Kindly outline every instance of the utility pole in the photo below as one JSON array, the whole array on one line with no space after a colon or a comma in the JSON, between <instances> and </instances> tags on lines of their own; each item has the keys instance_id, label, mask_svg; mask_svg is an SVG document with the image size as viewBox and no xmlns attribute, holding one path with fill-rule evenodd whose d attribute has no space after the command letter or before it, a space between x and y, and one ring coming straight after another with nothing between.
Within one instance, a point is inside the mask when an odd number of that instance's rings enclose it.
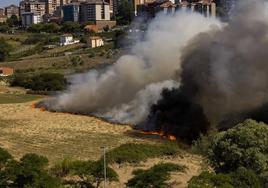
<instances>
[{"instance_id":1,"label":"utility pole","mask_svg":"<svg viewBox=\"0 0 268 188\"><path fill-rule=\"evenodd\" d=\"M107 180L106 173L106 147L104 146L100 148L104 149L103 150L103 158L104 170L103 168L104 172L104 188L106 188L106 178Z\"/></svg>"}]
</instances>

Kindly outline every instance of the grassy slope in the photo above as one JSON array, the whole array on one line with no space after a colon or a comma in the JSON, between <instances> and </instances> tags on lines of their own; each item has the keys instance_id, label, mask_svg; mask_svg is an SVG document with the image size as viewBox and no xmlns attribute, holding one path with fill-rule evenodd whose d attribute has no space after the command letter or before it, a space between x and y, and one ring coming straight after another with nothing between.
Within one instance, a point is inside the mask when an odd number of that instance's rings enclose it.
<instances>
[{"instance_id":1,"label":"grassy slope","mask_svg":"<svg viewBox=\"0 0 268 188\"><path fill-rule=\"evenodd\" d=\"M42 96L35 95L21 94L11 94L3 93L5 94L0 94L0 104L4 104L19 103L23 103L33 101L39 99L43 98L42 97Z\"/></svg>"}]
</instances>

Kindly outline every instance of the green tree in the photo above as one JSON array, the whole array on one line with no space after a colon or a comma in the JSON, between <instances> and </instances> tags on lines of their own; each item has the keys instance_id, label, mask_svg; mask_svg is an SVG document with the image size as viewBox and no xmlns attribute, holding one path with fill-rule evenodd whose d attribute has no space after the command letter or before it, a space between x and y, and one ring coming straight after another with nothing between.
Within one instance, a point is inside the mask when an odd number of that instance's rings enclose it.
<instances>
[{"instance_id":1,"label":"green tree","mask_svg":"<svg viewBox=\"0 0 268 188\"><path fill-rule=\"evenodd\" d=\"M259 123L253 120L247 120L224 132L218 133L214 138L209 149L208 156L213 166L217 171L224 172L230 172L234 171L240 167L244 167L248 169L253 170L256 174L260 174L264 172L268 171L268 126L263 123Z\"/></svg>"},{"instance_id":2,"label":"green tree","mask_svg":"<svg viewBox=\"0 0 268 188\"><path fill-rule=\"evenodd\" d=\"M133 173L135 176L126 183L127 187L134 188L147 188L151 187L156 188L163 188L168 187L167 181L169 180L170 176L170 172L175 171L184 171L185 167L176 164L170 163L163 163L156 165L151 168L147 170L136 170Z\"/></svg>"},{"instance_id":3,"label":"green tree","mask_svg":"<svg viewBox=\"0 0 268 188\"><path fill-rule=\"evenodd\" d=\"M0 38L0 62L3 61L4 61L9 57L11 49L12 49L11 45L8 44L4 38Z\"/></svg>"},{"instance_id":4,"label":"green tree","mask_svg":"<svg viewBox=\"0 0 268 188\"><path fill-rule=\"evenodd\" d=\"M85 184L90 187L91 186L94 184L95 184L97 188L101 185L100 184L104 181L104 170L103 161L100 160L95 162L89 161L83 161L85 162L79 161L75 162L72 168L73 168L74 174L79 176L83 181L80 183ZM111 168L107 166L106 171L107 172L106 175L108 181L118 181L118 174Z\"/></svg>"},{"instance_id":5,"label":"green tree","mask_svg":"<svg viewBox=\"0 0 268 188\"><path fill-rule=\"evenodd\" d=\"M12 15L11 17L7 19L7 24L11 27L17 26L19 24L18 17L16 15Z\"/></svg>"},{"instance_id":6,"label":"green tree","mask_svg":"<svg viewBox=\"0 0 268 188\"><path fill-rule=\"evenodd\" d=\"M81 26L80 24L76 22L72 22L68 21L69 22L66 22L62 25L61 30L62 32L69 33L77 33L83 31L81 30Z\"/></svg>"},{"instance_id":7,"label":"green tree","mask_svg":"<svg viewBox=\"0 0 268 188\"><path fill-rule=\"evenodd\" d=\"M221 174L217 174L210 172L204 171L206 172L202 172L199 176L195 176L189 181L188 188L234 188L232 184L232 179L229 175Z\"/></svg>"},{"instance_id":8,"label":"green tree","mask_svg":"<svg viewBox=\"0 0 268 188\"><path fill-rule=\"evenodd\" d=\"M9 154L7 150L0 148L0 169L1 169L6 166L7 162L13 159L14 158L10 155L12 154Z\"/></svg>"},{"instance_id":9,"label":"green tree","mask_svg":"<svg viewBox=\"0 0 268 188\"><path fill-rule=\"evenodd\" d=\"M44 31L43 27L43 24L33 24L27 28L27 31L35 33L40 33L43 29Z\"/></svg>"},{"instance_id":10,"label":"green tree","mask_svg":"<svg viewBox=\"0 0 268 188\"><path fill-rule=\"evenodd\" d=\"M17 187L33 187L52 188L56 188L60 185L59 184L58 180L50 176L45 169L48 165L48 159L45 157L34 154L25 154L20 160L19 164L16 169L16 178L14 182Z\"/></svg>"},{"instance_id":11,"label":"green tree","mask_svg":"<svg viewBox=\"0 0 268 188\"><path fill-rule=\"evenodd\" d=\"M134 16L133 6L131 2L132 1L124 0L122 1L121 1L119 5L118 12L116 15L116 19L119 25L125 25L129 24L132 20Z\"/></svg>"},{"instance_id":12,"label":"green tree","mask_svg":"<svg viewBox=\"0 0 268 188\"><path fill-rule=\"evenodd\" d=\"M60 28L60 26L58 24L54 23L47 23L49 24L44 24L42 30L44 32L51 33L55 33L59 32Z\"/></svg>"},{"instance_id":13,"label":"green tree","mask_svg":"<svg viewBox=\"0 0 268 188\"><path fill-rule=\"evenodd\" d=\"M242 167L240 168L238 168L234 173L233 171L230 175L232 178L232 183L235 188L261 188L261 185L258 176L252 171Z\"/></svg>"}]
</instances>

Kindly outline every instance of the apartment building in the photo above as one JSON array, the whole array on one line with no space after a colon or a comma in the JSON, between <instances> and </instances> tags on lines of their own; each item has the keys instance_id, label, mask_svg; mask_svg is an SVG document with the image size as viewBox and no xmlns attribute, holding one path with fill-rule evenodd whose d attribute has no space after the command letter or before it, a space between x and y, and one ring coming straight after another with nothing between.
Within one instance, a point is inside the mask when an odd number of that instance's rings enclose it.
<instances>
[{"instance_id":1,"label":"apartment building","mask_svg":"<svg viewBox=\"0 0 268 188\"><path fill-rule=\"evenodd\" d=\"M19 7L15 5L11 5L7 7L5 7L5 15L8 17L6 18L10 18L12 15L16 15L19 19L19 14L20 10L19 12Z\"/></svg>"},{"instance_id":2,"label":"apartment building","mask_svg":"<svg viewBox=\"0 0 268 188\"><path fill-rule=\"evenodd\" d=\"M63 19L64 22L68 21L77 22L79 21L80 7L81 6L77 3L73 3L71 4L67 4L63 6L62 5Z\"/></svg>"},{"instance_id":3,"label":"apartment building","mask_svg":"<svg viewBox=\"0 0 268 188\"><path fill-rule=\"evenodd\" d=\"M57 7L61 6L61 0L46 0L46 14L53 15L56 10L57 10Z\"/></svg>"},{"instance_id":4,"label":"apartment building","mask_svg":"<svg viewBox=\"0 0 268 188\"><path fill-rule=\"evenodd\" d=\"M82 2L80 5L80 16L81 20L79 21L83 22L94 21L92 22L101 21L110 21L110 5L107 3L101 0L89 0L85 2Z\"/></svg>"},{"instance_id":5,"label":"apartment building","mask_svg":"<svg viewBox=\"0 0 268 188\"><path fill-rule=\"evenodd\" d=\"M25 0L20 2L20 15L24 14L22 13L30 12L34 13L40 16L41 17L43 17L45 15L46 11L46 7L45 2L43 2L36 0Z\"/></svg>"}]
</instances>

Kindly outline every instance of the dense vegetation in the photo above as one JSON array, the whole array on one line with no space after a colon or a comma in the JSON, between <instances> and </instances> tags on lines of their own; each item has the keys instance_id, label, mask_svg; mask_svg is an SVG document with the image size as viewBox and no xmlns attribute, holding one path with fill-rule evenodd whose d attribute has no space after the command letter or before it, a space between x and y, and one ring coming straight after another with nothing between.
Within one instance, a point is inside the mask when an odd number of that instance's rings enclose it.
<instances>
[{"instance_id":1,"label":"dense vegetation","mask_svg":"<svg viewBox=\"0 0 268 188\"><path fill-rule=\"evenodd\" d=\"M86 161L66 159L49 168L49 160L45 157L34 154L26 154L18 160L14 159L12 155L0 147L0 187L25 187L48 188L56 188L65 186L70 187L90 188L91 187L99 188L104 180L104 167L103 158L96 161ZM134 176L127 184L128 187L157 187L166 187L168 181L170 177L170 172L175 171L183 172L186 167L180 165L169 163L161 163L146 170L137 170L133 172ZM107 160L110 162L109 158L114 151L117 151L117 158L119 155L127 155L133 163L141 160L136 160L143 150L146 154L146 158L155 157L156 155L175 155L173 150L170 151L169 147L175 148L175 146L159 145L148 145L143 144L139 145L132 145L127 144L114 149L107 156ZM108 165L106 169L107 182L118 181L118 174ZM150 156L149 150L154 151ZM125 147L129 147L135 151L132 151ZM166 153L162 150L167 147ZM132 154L128 156L128 151ZM125 160L119 162L129 162ZM144 149L148 146L148 149Z\"/></svg>"},{"instance_id":2,"label":"dense vegetation","mask_svg":"<svg viewBox=\"0 0 268 188\"><path fill-rule=\"evenodd\" d=\"M10 45L6 42L4 38L0 38L0 62L4 61L9 57L11 49L12 49Z\"/></svg>"},{"instance_id":3,"label":"dense vegetation","mask_svg":"<svg viewBox=\"0 0 268 188\"><path fill-rule=\"evenodd\" d=\"M27 89L30 89L34 91L57 91L65 89L67 82L65 78L64 79L64 75L56 73L42 73L40 74L33 75L23 74L15 74L12 79L11 77L10 84L12 86L16 86L23 87Z\"/></svg>"},{"instance_id":4,"label":"dense vegetation","mask_svg":"<svg viewBox=\"0 0 268 188\"><path fill-rule=\"evenodd\" d=\"M169 180L170 172L174 171L178 171L182 172L186 169L184 168L186 167L171 163L161 163L157 165L156 165L149 169L145 170L139 169L134 171L133 173L134 177L127 182L127 187L134 188L147 188L151 187L156 188L161 188L168 187L167 180Z\"/></svg>"},{"instance_id":5,"label":"dense vegetation","mask_svg":"<svg viewBox=\"0 0 268 188\"><path fill-rule=\"evenodd\" d=\"M200 176L192 178L189 185L190 188L199 187L242 187L267 187L268 183L268 126L263 123L259 123L253 120L246 120L233 128L207 137L203 136L196 142L194 147L195 149L200 148L201 152L207 156L211 165L214 169L215 173L204 172Z\"/></svg>"}]
</instances>

